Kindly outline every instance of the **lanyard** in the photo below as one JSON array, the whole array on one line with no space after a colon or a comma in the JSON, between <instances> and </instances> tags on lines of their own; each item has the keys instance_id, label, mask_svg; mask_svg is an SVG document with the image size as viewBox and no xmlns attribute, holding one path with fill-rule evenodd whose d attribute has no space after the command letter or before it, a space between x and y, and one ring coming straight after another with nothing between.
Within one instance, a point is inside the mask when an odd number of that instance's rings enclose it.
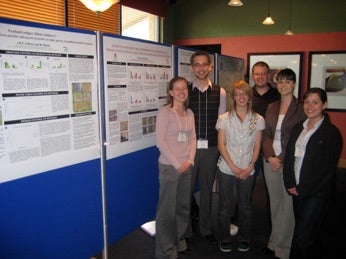
<instances>
[{"instance_id":1,"label":"lanyard","mask_svg":"<svg viewBox=\"0 0 346 259\"><path fill-rule=\"evenodd\" d=\"M179 127L180 130L178 131L182 132L183 130L180 119L179 120L179 116L177 112L174 108L172 108L175 113L178 123ZM184 116L183 116L185 120L185 131L187 131L188 122L187 121L187 116L186 112L184 112Z\"/></svg>"}]
</instances>

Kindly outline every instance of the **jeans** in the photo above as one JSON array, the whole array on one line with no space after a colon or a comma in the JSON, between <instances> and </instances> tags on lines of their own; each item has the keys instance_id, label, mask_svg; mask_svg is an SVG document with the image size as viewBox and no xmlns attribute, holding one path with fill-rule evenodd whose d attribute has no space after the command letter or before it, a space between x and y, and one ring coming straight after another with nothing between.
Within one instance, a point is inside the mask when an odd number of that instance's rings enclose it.
<instances>
[{"instance_id":1,"label":"jeans","mask_svg":"<svg viewBox=\"0 0 346 259\"><path fill-rule=\"evenodd\" d=\"M225 240L230 239L229 229L230 225L230 221L232 213L232 204L235 204L237 201L236 201L233 188L236 188L236 195L238 200L238 216L237 214L239 228L238 233L238 240L250 242L251 233L252 217L252 190L254 182L254 175L249 176L246 180L239 179L232 175L225 174L218 169L217 171L219 183L219 197L218 220L218 226L220 233L220 239Z\"/></svg>"}]
</instances>

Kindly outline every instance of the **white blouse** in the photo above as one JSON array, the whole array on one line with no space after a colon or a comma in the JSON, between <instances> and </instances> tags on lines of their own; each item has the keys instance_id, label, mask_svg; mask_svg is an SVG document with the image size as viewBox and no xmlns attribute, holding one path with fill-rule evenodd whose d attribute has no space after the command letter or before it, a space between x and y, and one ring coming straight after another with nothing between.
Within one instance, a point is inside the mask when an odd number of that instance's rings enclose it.
<instances>
[{"instance_id":1,"label":"white blouse","mask_svg":"<svg viewBox=\"0 0 346 259\"><path fill-rule=\"evenodd\" d=\"M234 164L241 168L247 168L251 162L252 158L255 140L257 131L263 130L265 127L265 125L263 117L257 113L252 114L248 114L242 122L235 113L236 112L231 113L227 112L221 115L220 115L216 124L216 128L217 130L221 129L225 131L226 141L226 148ZM223 172L230 175L234 175L225 160L220 156L218 163L219 169ZM251 173L251 175L254 174L254 169Z\"/></svg>"},{"instance_id":2,"label":"white blouse","mask_svg":"<svg viewBox=\"0 0 346 259\"><path fill-rule=\"evenodd\" d=\"M295 160L294 167L296 184L298 185L299 184L300 174L302 164L305 154L306 146L310 138L317 129L319 128L323 121L324 117L318 121L311 130L307 131L307 127L309 119L306 119L303 124L303 129L298 138L295 144Z\"/></svg>"},{"instance_id":3,"label":"white blouse","mask_svg":"<svg viewBox=\"0 0 346 259\"><path fill-rule=\"evenodd\" d=\"M285 114L280 114L278 117L278 121L277 123L275 132L273 142L273 148L276 156L280 155L282 151L281 142L281 129L282 123L284 119Z\"/></svg>"}]
</instances>

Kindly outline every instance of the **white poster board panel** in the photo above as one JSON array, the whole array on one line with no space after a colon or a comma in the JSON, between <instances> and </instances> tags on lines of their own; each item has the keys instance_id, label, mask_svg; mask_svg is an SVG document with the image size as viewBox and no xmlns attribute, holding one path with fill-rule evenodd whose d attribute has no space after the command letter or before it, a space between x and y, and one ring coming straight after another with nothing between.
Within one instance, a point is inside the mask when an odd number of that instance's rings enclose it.
<instances>
[{"instance_id":1,"label":"white poster board panel","mask_svg":"<svg viewBox=\"0 0 346 259\"><path fill-rule=\"evenodd\" d=\"M122 155L156 145L155 129L156 125L156 116L160 107L166 103L167 86L172 77L172 46L132 39L106 34L102 36L104 80L105 88L105 113L106 135L106 151L107 159L111 159Z\"/></svg>"},{"instance_id":2,"label":"white poster board panel","mask_svg":"<svg viewBox=\"0 0 346 259\"><path fill-rule=\"evenodd\" d=\"M175 55L177 59L176 66L177 64L177 75L181 76L185 78L190 82L194 79L194 75L192 69L191 70L190 60L191 56L195 51L188 49L180 48L176 48L176 55Z\"/></svg>"},{"instance_id":3,"label":"white poster board panel","mask_svg":"<svg viewBox=\"0 0 346 259\"><path fill-rule=\"evenodd\" d=\"M4 19L0 19L0 122L0 182L7 181L94 159L100 157L97 92L97 79L96 34L93 32L70 30L64 28L30 23L13 23Z\"/></svg>"}]
</instances>

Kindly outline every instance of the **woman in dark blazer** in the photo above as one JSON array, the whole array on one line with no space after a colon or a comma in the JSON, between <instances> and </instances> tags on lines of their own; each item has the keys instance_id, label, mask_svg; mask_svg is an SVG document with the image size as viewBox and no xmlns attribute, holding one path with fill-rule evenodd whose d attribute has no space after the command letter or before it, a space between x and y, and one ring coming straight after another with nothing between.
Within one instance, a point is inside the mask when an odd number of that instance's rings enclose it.
<instances>
[{"instance_id":1,"label":"woman in dark blazer","mask_svg":"<svg viewBox=\"0 0 346 259\"><path fill-rule=\"evenodd\" d=\"M294 227L294 219L292 198L286 191L283 180L283 165L286 148L292 129L296 123L306 118L304 113L302 103L292 94L296 85L296 75L294 71L290 69L283 69L276 75L277 84L277 88L280 94L281 99L268 105L265 117L265 128L263 132L262 143L262 147L264 158L263 166L265 181L267 188L270 202L271 222L272 229L267 246L263 251L264 253L271 254L281 259L289 259L290 249Z\"/></svg>"},{"instance_id":2,"label":"woman in dark blazer","mask_svg":"<svg viewBox=\"0 0 346 259\"><path fill-rule=\"evenodd\" d=\"M264 175L269 197L270 207L270 216L272 228L267 246L262 252L270 254L281 259L288 259L292 240L294 225L294 221L292 197L288 194L285 188L283 178L283 162L287 144L292 129L296 123L306 118L303 110L303 106L293 94L294 89L296 86L296 75L292 69L287 68L280 71L276 76L277 84L277 88L281 96L280 100L269 104L265 117L265 128L263 132L262 143L262 147L264 159L263 163Z\"/></svg>"},{"instance_id":3,"label":"woman in dark blazer","mask_svg":"<svg viewBox=\"0 0 346 259\"><path fill-rule=\"evenodd\" d=\"M307 119L297 124L293 129L288 143L286 149L283 172L284 176L284 183L288 193L292 194L295 220L295 226L290 255L290 259L295 259L320 258L320 252L316 242L319 232L320 227L328 211L331 198L336 186L336 174L337 166L342 147L342 138L339 130L330 122L329 117L325 112L327 105L327 96L325 91L320 88L310 88L305 94L303 98L304 102L303 106Z\"/></svg>"}]
</instances>

